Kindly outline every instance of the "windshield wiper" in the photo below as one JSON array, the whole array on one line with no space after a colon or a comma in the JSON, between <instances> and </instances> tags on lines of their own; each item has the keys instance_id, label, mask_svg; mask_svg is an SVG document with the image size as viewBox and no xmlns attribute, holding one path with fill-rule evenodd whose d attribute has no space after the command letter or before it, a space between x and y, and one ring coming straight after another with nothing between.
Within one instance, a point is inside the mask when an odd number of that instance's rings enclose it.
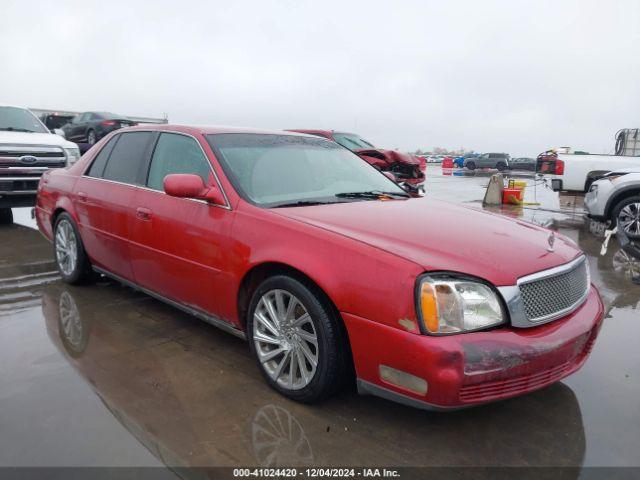
<instances>
[{"instance_id":1,"label":"windshield wiper","mask_svg":"<svg viewBox=\"0 0 640 480\"><path fill-rule=\"evenodd\" d=\"M404 198L410 198L409 194L397 192L392 192L376 190L371 191L357 192L349 192L339 193L334 196L341 198L355 198L374 199L378 199L381 197Z\"/></svg>"},{"instance_id":2,"label":"windshield wiper","mask_svg":"<svg viewBox=\"0 0 640 480\"><path fill-rule=\"evenodd\" d=\"M9 131L22 132L35 133L34 131L26 129L10 127L0 127L0 130L3 131Z\"/></svg>"},{"instance_id":3,"label":"windshield wiper","mask_svg":"<svg viewBox=\"0 0 640 480\"><path fill-rule=\"evenodd\" d=\"M271 207L272 208L294 207L303 206L323 205L325 204L338 203L334 201L307 200L302 201L297 201L279 204Z\"/></svg>"}]
</instances>

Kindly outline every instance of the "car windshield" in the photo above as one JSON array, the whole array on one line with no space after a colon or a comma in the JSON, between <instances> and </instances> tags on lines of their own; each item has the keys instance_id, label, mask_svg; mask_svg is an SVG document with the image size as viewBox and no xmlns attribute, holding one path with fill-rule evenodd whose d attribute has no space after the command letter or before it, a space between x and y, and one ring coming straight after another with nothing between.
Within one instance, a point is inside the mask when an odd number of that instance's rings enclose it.
<instances>
[{"instance_id":1,"label":"car windshield","mask_svg":"<svg viewBox=\"0 0 640 480\"><path fill-rule=\"evenodd\" d=\"M339 133L333 133L333 137L336 142L346 148L352 150L356 149L375 148L372 144L363 139L357 135L353 134Z\"/></svg>"},{"instance_id":2,"label":"car windshield","mask_svg":"<svg viewBox=\"0 0 640 480\"><path fill-rule=\"evenodd\" d=\"M407 197L407 193L373 167L356 155L326 139L289 135L267 134L234 134L207 134L207 139L220 161L225 172L236 189L246 199L263 207L274 207L352 201L375 200L386 195L395 198Z\"/></svg>"},{"instance_id":3,"label":"car windshield","mask_svg":"<svg viewBox=\"0 0 640 480\"><path fill-rule=\"evenodd\" d=\"M22 108L12 107L0 107L0 131L32 132L35 133L49 133L48 131L35 116L28 110Z\"/></svg>"}]
</instances>

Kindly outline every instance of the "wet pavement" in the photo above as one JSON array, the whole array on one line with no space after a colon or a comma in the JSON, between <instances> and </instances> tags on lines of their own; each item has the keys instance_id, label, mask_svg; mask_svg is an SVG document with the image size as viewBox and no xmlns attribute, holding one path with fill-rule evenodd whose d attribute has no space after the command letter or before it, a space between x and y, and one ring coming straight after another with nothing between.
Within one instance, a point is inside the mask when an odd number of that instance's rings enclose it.
<instances>
[{"instance_id":1,"label":"wet pavement","mask_svg":"<svg viewBox=\"0 0 640 480\"><path fill-rule=\"evenodd\" d=\"M555 385L529 395L471 409L444 414L421 411L373 397L358 396L353 388L319 405L302 405L285 399L268 388L249 355L247 343L175 309L109 280L91 286L71 287L60 282L53 263L51 246L30 225L30 217L21 210L18 224L0 228L0 466L292 466L296 465L383 466L640 466L640 349L636 348L640 334L640 287L629 282L631 273L640 274L640 264L627 257L613 240L606 256L598 256L602 240L591 233L576 199L561 198L527 174L521 176L530 183L525 201L541 205L498 208L494 211L545 225L573 238L587 254L593 279L605 300L607 316L591 357L579 372ZM430 167L425 209L431 196L480 207L489 174L443 175L439 167Z\"/></svg>"}]
</instances>

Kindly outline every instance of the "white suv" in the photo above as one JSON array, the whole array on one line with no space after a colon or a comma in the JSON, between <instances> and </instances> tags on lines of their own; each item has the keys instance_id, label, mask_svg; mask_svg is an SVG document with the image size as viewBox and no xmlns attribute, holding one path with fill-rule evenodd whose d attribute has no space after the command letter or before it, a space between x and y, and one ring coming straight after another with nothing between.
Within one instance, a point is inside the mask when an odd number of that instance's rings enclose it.
<instances>
[{"instance_id":1,"label":"white suv","mask_svg":"<svg viewBox=\"0 0 640 480\"><path fill-rule=\"evenodd\" d=\"M51 133L41 121L28 109L0 104L0 223L8 223L12 221L12 207L34 206L38 183L43 171L52 168L63 168L76 162L81 156L77 145L66 140L58 134Z\"/></svg>"},{"instance_id":2,"label":"white suv","mask_svg":"<svg viewBox=\"0 0 640 480\"><path fill-rule=\"evenodd\" d=\"M601 179L593 182L585 197L585 205L590 218L610 224L612 228L616 223L620 229L621 227L630 239L640 239L640 168L628 168L613 171L607 174Z\"/></svg>"}]
</instances>

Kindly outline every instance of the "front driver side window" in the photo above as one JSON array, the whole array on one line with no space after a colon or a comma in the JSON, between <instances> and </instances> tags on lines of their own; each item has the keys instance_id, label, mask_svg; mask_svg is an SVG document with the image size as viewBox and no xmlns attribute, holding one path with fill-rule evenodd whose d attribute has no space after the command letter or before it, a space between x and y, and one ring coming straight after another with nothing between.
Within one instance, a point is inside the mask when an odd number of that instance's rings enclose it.
<instances>
[{"instance_id":1,"label":"front driver side window","mask_svg":"<svg viewBox=\"0 0 640 480\"><path fill-rule=\"evenodd\" d=\"M159 138L151 162L147 183L148 187L155 190L164 191L163 183L166 176L171 174L184 173L200 175L206 185L212 184L212 172L210 164L199 145L195 139L181 134L162 133Z\"/></svg>"}]
</instances>

